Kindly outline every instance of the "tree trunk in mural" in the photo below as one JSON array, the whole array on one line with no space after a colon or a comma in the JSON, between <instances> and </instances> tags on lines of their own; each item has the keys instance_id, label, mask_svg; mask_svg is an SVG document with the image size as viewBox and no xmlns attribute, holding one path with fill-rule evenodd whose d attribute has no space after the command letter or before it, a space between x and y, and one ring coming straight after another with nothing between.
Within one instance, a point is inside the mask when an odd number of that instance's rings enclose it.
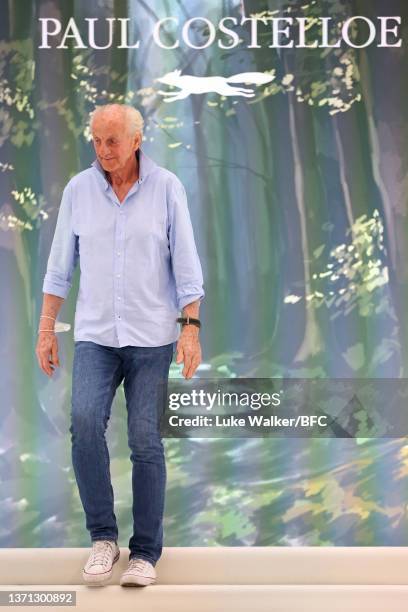
<instances>
[{"instance_id":1,"label":"tree trunk in mural","mask_svg":"<svg viewBox=\"0 0 408 612\"><path fill-rule=\"evenodd\" d=\"M396 353L401 352L401 363L400 376L406 376L408 364L408 327L406 323L405 305L408 297L408 276L406 264L407 252L405 244L408 227L406 211L406 192L408 183L406 141L408 135L406 106L401 103L408 90L406 83L399 80L399 75L404 71L405 55L402 48L386 57L377 49L365 49L361 51L361 81L366 103L366 116L374 181L380 194L385 223L385 234L388 260L392 306L396 316L396 325L394 339L397 345L394 349ZM363 10L373 19L379 12L382 3L375 1L368 7L362 1L356 0L357 10ZM404 6L397 11L404 23L408 17L408 8ZM377 96L378 89L387 90L387 96Z\"/></svg>"}]
</instances>

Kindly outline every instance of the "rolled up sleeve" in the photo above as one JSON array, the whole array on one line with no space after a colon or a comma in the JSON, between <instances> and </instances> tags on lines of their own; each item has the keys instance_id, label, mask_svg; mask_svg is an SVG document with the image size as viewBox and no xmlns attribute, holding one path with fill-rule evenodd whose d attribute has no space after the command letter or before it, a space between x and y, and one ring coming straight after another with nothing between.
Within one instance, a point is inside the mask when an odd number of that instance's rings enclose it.
<instances>
[{"instance_id":1,"label":"rolled up sleeve","mask_svg":"<svg viewBox=\"0 0 408 612\"><path fill-rule=\"evenodd\" d=\"M169 221L168 232L172 266L176 288L178 310L182 310L186 305L199 299L201 302L204 296L202 269L196 247L191 220L188 208L186 190L181 182L177 177L172 183L168 205Z\"/></svg>"},{"instance_id":2,"label":"rolled up sleeve","mask_svg":"<svg viewBox=\"0 0 408 612\"><path fill-rule=\"evenodd\" d=\"M48 260L46 273L44 278L42 292L66 298L72 285L72 276L79 258L78 239L73 230L72 219L72 187L70 181L64 189L59 210L55 231Z\"/></svg>"}]
</instances>

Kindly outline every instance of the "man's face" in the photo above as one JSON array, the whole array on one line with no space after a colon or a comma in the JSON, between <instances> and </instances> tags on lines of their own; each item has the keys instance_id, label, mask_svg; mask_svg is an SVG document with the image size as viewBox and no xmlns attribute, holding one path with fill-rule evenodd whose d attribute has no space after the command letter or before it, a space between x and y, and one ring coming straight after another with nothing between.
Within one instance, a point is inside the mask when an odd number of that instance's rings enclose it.
<instances>
[{"instance_id":1,"label":"man's face","mask_svg":"<svg viewBox=\"0 0 408 612\"><path fill-rule=\"evenodd\" d=\"M125 121L119 117L108 117L104 115L97 116L93 123L92 130L93 142L97 158L105 171L112 172L122 169L139 146L139 139L138 135L131 137L128 132Z\"/></svg>"}]
</instances>

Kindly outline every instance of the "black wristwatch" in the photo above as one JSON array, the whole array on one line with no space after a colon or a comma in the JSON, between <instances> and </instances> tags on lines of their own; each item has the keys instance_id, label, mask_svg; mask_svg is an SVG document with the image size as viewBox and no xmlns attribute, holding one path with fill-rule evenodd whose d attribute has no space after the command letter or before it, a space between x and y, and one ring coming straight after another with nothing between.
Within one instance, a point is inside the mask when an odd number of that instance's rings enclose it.
<instances>
[{"instance_id":1,"label":"black wristwatch","mask_svg":"<svg viewBox=\"0 0 408 612\"><path fill-rule=\"evenodd\" d=\"M177 318L177 322L181 323L183 325L187 325L191 324L196 326L199 328L201 327L201 323L199 319L193 318L188 316L186 317L181 317Z\"/></svg>"}]
</instances>

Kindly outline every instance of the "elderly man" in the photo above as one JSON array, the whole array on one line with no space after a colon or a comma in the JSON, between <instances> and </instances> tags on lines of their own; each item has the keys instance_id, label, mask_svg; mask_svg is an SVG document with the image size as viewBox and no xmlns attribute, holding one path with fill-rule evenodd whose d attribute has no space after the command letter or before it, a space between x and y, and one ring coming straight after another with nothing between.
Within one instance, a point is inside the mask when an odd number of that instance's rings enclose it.
<instances>
[{"instance_id":1,"label":"elderly man","mask_svg":"<svg viewBox=\"0 0 408 612\"><path fill-rule=\"evenodd\" d=\"M148 585L156 581L155 565L162 553L166 468L157 410L159 382L166 384L175 348L177 364L184 362L183 376L190 379L201 361L199 307L204 296L202 272L195 244L184 186L175 174L154 162L141 147L143 135L143 118L137 110L128 105L110 104L95 109L91 117L91 129L96 158L91 167L73 176L64 189L43 285L44 301L40 320L36 353L41 369L50 377L60 363L54 325L60 308L71 287L73 270L79 259L81 275L75 315L71 424L72 458L74 471L92 543L92 550L83 571L83 579L90 584L101 584L111 577L113 564L119 559L118 532L110 474L110 460L105 434L116 389L123 381L126 401L128 441L131 450L133 505L133 534L129 541L129 563L120 580L120 585Z\"/></svg>"}]
</instances>

